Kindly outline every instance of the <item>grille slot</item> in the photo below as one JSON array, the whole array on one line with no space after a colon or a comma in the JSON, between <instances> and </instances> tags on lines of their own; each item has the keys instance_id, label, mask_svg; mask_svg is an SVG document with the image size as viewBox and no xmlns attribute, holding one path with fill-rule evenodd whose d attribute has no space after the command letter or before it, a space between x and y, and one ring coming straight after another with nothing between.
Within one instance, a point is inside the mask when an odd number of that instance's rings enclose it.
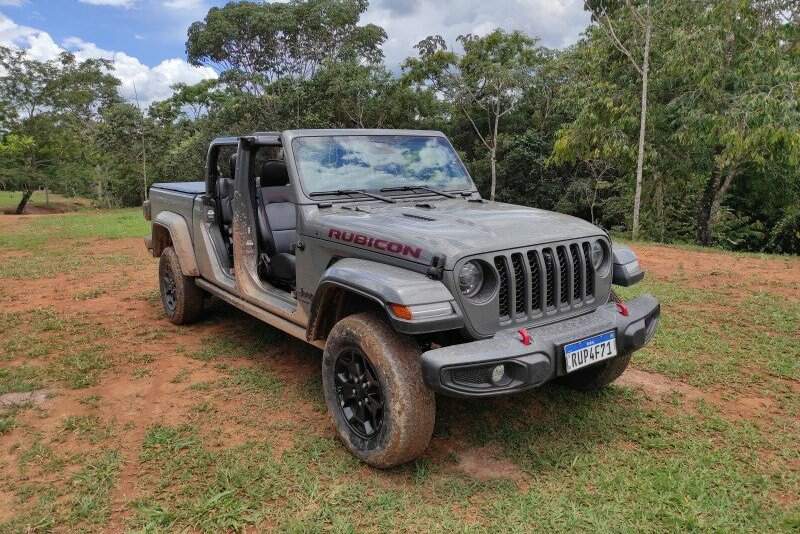
<instances>
[{"instance_id":1,"label":"grille slot","mask_svg":"<svg viewBox=\"0 0 800 534\"><path fill-rule=\"evenodd\" d=\"M499 256L494 259L495 266L498 272L499 278L499 311L501 320L506 319L510 317L509 286L508 266L507 268L505 257Z\"/></svg>"},{"instance_id":2,"label":"grille slot","mask_svg":"<svg viewBox=\"0 0 800 534\"><path fill-rule=\"evenodd\" d=\"M586 281L586 293L587 297L594 296L594 274L591 256L591 251L589 243L585 242L581 244L584 252L584 258Z\"/></svg>"},{"instance_id":3,"label":"grille slot","mask_svg":"<svg viewBox=\"0 0 800 534\"><path fill-rule=\"evenodd\" d=\"M514 272L515 288L515 314L519 315L520 314L526 313L525 299L526 279L522 258L522 254L518 253L514 253L511 257L512 261L512 267Z\"/></svg>"},{"instance_id":4,"label":"grille slot","mask_svg":"<svg viewBox=\"0 0 800 534\"><path fill-rule=\"evenodd\" d=\"M555 262L553 257L553 253L551 249L544 249L542 253L544 259L544 263L546 275L546 306L550 308L555 306Z\"/></svg>"},{"instance_id":5,"label":"grille slot","mask_svg":"<svg viewBox=\"0 0 800 534\"><path fill-rule=\"evenodd\" d=\"M567 303L569 298L568 291L569 282L568 273L568 264L566 256L566 248L560 245L557 249L557 253L559 265L559 297L560 303Z\"/></svg>"},{"instance_id":6,"label":"grille slot","mask_svg":"<svg viewBox=\"0 0 800 534\"><path fill-rule=\"evenodd\" d=\"M584 273L581 268L580 249L577 244L571 244L569 248L570 254L572 261L573 283L573 300L577 301L581 299L583 295L583 283Z\"/></svg>"},{"instance_id":7,"label":"grille slot","mask_svg":"<svg viewBox=\"0 0 800 534\"><path fill-rule=\"evenodd\" d=\"M539 264L538 254L534 251L528 251L527 255L531 276L531 281L530 285L531 291L531 307L532 311L541 310L541 274Z\"/></svg>"},{"instance_id":8,"label":"grille slot","mask_svg":"<svg viewBox=\"0 0 800 534\"><path fill-rule=\"evenodd\" d=\"M573 242L523 250L510 251L504 254L495 256L493 261L498 274L500 323L521 322L534 318L564 313L594 301L595 274L591 262L591 250L589 242Z\"/></svg>"}]
</instances>

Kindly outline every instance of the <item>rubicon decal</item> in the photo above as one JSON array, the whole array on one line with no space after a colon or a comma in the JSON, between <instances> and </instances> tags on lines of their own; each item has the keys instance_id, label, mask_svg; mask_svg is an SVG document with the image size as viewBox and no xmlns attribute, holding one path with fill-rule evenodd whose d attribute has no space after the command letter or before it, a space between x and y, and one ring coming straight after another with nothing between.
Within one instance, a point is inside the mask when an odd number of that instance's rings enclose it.
<instances>
[{"instance_id":1,"label":"rubicon decal","mask_svg":"<svg viewBox=\"0 0 800 534\"><path fill-rule=\"evenodd\" d=\"M330 229L327 236L338 241L351 243L378 250L415 258L420 258L423 249L405 244L369 236L355 232L336 229Z\"/></svg>"}]
</instances>

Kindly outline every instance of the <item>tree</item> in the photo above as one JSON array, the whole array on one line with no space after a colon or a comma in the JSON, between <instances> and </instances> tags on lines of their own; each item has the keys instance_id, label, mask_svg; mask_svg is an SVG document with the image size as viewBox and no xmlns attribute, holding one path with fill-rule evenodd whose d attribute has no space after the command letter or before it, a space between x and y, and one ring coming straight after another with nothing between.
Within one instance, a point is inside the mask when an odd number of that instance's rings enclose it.
<instances>
[{"instance_id":1,"label":"tree","mask_svg":"<svg viewBox=\"0 0 800 534\"><path fill-rule=\"evenodd\" d=\"M0 144L0 157L4 163L0 171L0 184L6 189L22 191L22 197L15 210L15 214L22 214L37 185L42 182L42 174L39 165L36 142L32 137L18 134L8 134Z\"/></svg>"},{"instance_id":2,"label":"tree","mask_svg":"<svg viewBox=\"0 0 800 534\"><path fill-rule=\"evenodd\" d=\"M91 167L92 148L91 133L102 108L119 99L116 89L120 82L108 72L111 67L109 61L93 59L78 62L72 54L64 53L54 60L40 61L29 58L25 51L0 47L0 108L7 109L0 130L7 132L3 144L4 161L3 170L5 187L23 191L17 212L22 212L35 189L42 188L49 190L53 185L62 186L66 182L75 182L74 174L85 174Z\"/></svg>"},{"instance_id":3,"label":"tree","mask_svg":"<svg viewBox=\"0 0 800 534\"><path fill-rule=\"evenodd\" d=\"M624 4L620 5L612 0L608 2L604 0L585 2L586 7L591 11L593 17L615 48L625 56L641 78L640 111L634 202L632 224L632 235L635 240L638 236L645 152L645 140L647 123L648 89L650 70L651 43L653 28L653 11L650 0L644 0L643 6L634 5L633 0L625 0ZM634 21L639 30L632 36L630 44L625 44L615 28L617 14ZM634 49L634 45L642 51ZM621 13L624 9L628 13Z\"/></svg>"},{"instance_id":4,"label":"tree","mask_svg":"<svg viewBox=\"0 0 800 534\"><path fill-rule=\"evenodd\" d=\"M518 31L507 33L499 29L483 37L472 35L462 35L457 38L464 50L462 55L448 49L442 36L430 36L416 45L420 57L408 59L403 65L408 77L418 83L428 83L460 112L467 118L476 136L489 153L491 170L490 200L495 200L497 176L497 151L501 119L513 111L521 101L526 87L531 81L536 69L543 61L543 51L536 46L536 41Z\"/></svg>"},{"instance_id":5,"label":"tree","mask_svg":"<svg viewBox=\"0 0 800 534\"><path fill-rule=\"evenodd\" d=\"M387 36L381 27L369 24L362 26L358 24L360 16L368 6L367 0L292 0L287 3L230 2L221 8L211 8L203 21L194 23L189 27L186 49L189 62L195 65L209 65L222 73L221 80L242 90L262 95L267 85L281 78L309 79L327 62L352 61L359 63L377 63L384 57L380 48Z\"/></svg>"},{"instance_id":6,"label":"tree","mask_svg":"<svg viewBox=\"0 0 800 534\"><path fill-rule=\"evenodd\" d=\"M696 239L699 244L710 245L714 240L714 226L722 207L732 190L737 187L746 192L740 199L753 199L746 208L774 225L788 206L797 201L798 163L800 159L800 106L797 81L800 77L800 51L792 45L797 42L798 30L783 3L767 0L735 3L697 2L687 20L687 27L676 46L667 53L665 68L669 74L680 73L680 84L670 105L674 128L670 138L684 159L691 158L693 168L698 175L700 193L697 203Z\"/></svg>"}]
</instances>

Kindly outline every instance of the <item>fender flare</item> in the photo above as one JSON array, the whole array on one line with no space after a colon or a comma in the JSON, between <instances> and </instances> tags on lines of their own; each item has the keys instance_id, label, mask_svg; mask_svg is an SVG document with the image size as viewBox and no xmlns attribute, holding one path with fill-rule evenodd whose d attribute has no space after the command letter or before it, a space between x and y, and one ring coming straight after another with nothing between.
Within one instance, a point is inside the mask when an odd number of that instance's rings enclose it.
<instances>
[{"instance_id":1,"label":"fender flare","mask_svg":"<svg viewBox=\"0 0 800 534\"><path fill-rule=\"evenodd\" d=\"M164 228L169 234L172 245L178 257L182 272L186 276L191 276L195 277L200 275L194 252L193 244L188 226L184 218L174 212L162 211L153 219L153 254L159 256L162 249L156 245L157 241L155 231L157 226Z\"/></svg>"},{"instance_id":2,"label":"fender flare","mask_svg":"<svg viewBox=\"0 0 800 534\"><path fill-rule=\"evenodd\" d=\"M644 278L645 273L641 268L640 264L636 255L630 247L622 244L615 243L612 247L613 264L612 275L612 284L625 287L633 286Z\"/></svg>"},{"instance_id":3,"label":"fender flare","mask_svg":"<svg viewBox=\"0 0 800 534\"><path fill-rule=\"evenodd\" d=\"M344 258L329 266L321 278L316 290L311 304L309 322L309 336L313 337L313 332L321 319L320 314L325 306L324 300L330 289L339 288L353 293L372 301L386 311L392 326L399 332L410 334L425 333L456 329L463 326L463 317L456 302L451 293L441 281L429 279L425 274L394 266L367 260L352 258ZM409 307L437 303L450 303L452 307L452 315L420 319L405 320L392 315L388 304L397 304Z\"/></svg>"}]
</instances>

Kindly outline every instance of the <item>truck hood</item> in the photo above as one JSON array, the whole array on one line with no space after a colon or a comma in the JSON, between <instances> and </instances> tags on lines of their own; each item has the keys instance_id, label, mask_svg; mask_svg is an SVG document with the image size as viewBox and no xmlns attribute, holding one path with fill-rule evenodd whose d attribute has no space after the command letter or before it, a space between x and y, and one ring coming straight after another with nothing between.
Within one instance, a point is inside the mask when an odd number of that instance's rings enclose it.
<instances>
[{"instance_id":1,"label":"truck hood","mask_svg":"<svg viewBox=\"0 0 800 534\"><path fill-rule=\"evenodd\" d=\"M434 256L446 257L445 269L451 269L458 259L475 254L504 250L566 240L606 235L601 229L582 219L550 211L495 202L477 202L460 199L419 202L415 204L386 204L378 205L361 203L320 209L307 220L306 235L394 255L429 265Z\"/></svg>"}]
</instances>

